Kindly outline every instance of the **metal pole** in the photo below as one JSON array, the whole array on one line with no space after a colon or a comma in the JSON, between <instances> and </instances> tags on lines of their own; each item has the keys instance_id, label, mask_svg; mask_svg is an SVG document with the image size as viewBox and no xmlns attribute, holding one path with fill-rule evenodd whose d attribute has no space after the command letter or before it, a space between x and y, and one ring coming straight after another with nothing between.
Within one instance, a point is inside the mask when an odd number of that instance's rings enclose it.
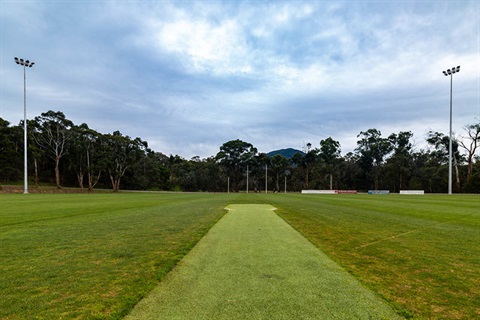
<instances>
[{"instance_id":1,"label":"metal pole","mask_svg":"<svg viewBox=\"0 0 480 320\"><path fill-rule=\"evenodd\" d=\"M453 85L452 86L453 80L453 73L449 76L451 77L450 94L450 114L449 135L449 165L448 190L448 194L451 195L452 193L452 101L453 89L452 91Z\"/></svg>"},{"instance_id":2,"label":"metal pole","mask_svg":"<svg viewBox=\"0 0 480 320\"><path fill-rule=\"evenodd\" d=\"M27 124L26 93L26 67L27 66L23 65L24 69L24 194L28 194L28 173L27 148Z\"/></svg>"},{"instance_id":3,"label":"metal pole","mask_svg":"<svg viewBox=\"0 0 480 320\"><path fill-rule=\"evenodd\" d=\"M26 68L28 67L32 67L35 63L28 60L20 59L18 57L14 57L15 63L20 65L23 66L24 70L24 194L28 194L28 177L27 144L27 121L26 100Z\"/></svg>"},{"instance_id":4,"label":"metal pole","mask_svg":"<svg viewBox=\"0 0 480 320\"><path fill-rule=\"evenodd\" d=\"M267 181L268 177L268 173L267 171L268 167L266 164L265 169L265 193L268 193L268 179Z\"/></svg>"},{"instance_id":5,"label":"metal pole","mask_svg":"<svg viewBox=\"0 0 480 320\"><path fill-rule=\"evenodd\" d=\"M249 187L248 189L249 185L249 167L247 164L247 180L246 189L246 193L250 192L249 191Z\"/></svg>"},{"instance_id":6,"label":"metal pole","mask_svg":"<svg viewBox=\"0 0 480 320\"><path fill-rule=\"evenodd\" d=\"M287 191L287 177L285 174L285 190L284 192L286 195Z\"/></svg>"},{"instance_id":7,"label":"metal pole","mask_svg":"<svg viewBox=\"0 0 480 320\"><path fill-rule=\"evenodd\" d=\"M229 177L227 177L227 192L228 194L230 189L229 188Z\"/></svg>"},{"instance_id":8,"label":"metal pole","mask_svg":"<svg viewBox=\"0 0 480 320\"><path fill-rule=\"evenodd\" d=\"M446 76L450 75L450 113L449 136L449 148L448 181L448 195L452 194L452 160L453 156L452 147L453 142L452 135L452 124L453 102L453 74L458 73L460 70L460 66L457 66L442 72Z\"/></svg>"}]
</instances>

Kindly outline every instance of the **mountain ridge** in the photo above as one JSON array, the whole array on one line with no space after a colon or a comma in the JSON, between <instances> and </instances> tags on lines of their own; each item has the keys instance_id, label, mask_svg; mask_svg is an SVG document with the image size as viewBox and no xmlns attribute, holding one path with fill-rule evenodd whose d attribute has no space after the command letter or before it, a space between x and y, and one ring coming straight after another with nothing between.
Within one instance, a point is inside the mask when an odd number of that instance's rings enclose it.
<instances>
[{"instance_id":1,"label":"mountain ridge","mask_svg":"<svg viewBox=\"0 0 480 320\"><path fill-rule=\"evenodd\" d=\"M296 153L300 153L303 154L305 153L301 151L293 148L288 148L284 149L281 149L268 152L267 155L270 157L272 157L278 154L279 154L289 159L293 157Z\"/></svg>"}]
</instances>

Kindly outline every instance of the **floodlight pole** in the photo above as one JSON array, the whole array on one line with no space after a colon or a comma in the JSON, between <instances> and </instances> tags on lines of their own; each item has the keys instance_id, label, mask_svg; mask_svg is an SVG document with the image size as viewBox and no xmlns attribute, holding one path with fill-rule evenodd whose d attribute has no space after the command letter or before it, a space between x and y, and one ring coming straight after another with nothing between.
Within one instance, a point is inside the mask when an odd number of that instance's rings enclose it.
<instances>
[{"instance_id":1,"label":"floodlight pole","mask_svg":"<svg viewBox=\"0 0 480 320\"><path fill-rule=\"evenodd\" d=\"M452 69L448 69L447 71L443 71L444 76L450 76L450 113L449 134L449 161L448 182L448 194L451 195L452 193L452 118L453 90L453 75L454 73L458 73L460 70L460 66L455 67L457 68L453 67Z\"/></svg>"},{"instance_id":2,"label":"floodlight pole","mask_svg":"<svg viewBox=\"0 0 480 320\"><path fill-rule=\"evenodd\" d=\"M247 164L247 180L246 189L246 193L249 193L249 167Z\"/></svg>"},{"instance_id":3,"label":"floodlight pole","mask_svg":"<svg viewBox=\"0 0 480 320\"><path fill-rule=\"evenodd\" d=\"M286 195L287 191L287 176L289 172L289 170L285 170L285 174L284 185L284 192Z\"/></svg>"},{"instance_id":4,"label":"floodlight pole","mask_svg":"<svg viewBox=\"0 0 480 320\"><path fill-rule=\"evenodd\" d=\"M28 67L32 67L35 63L30 61L15 57L14 59L16 63L23 66L24 72L24 194L28 194L28 171L27 150L27 122L26 99L26 68Z\"/></svg>"},{"instance_id":5,"label":"floodlight pole","mask_svg":"<svg viewBox=\"0 0 480 320\"><path fill-rule=\"evenodd\" d=\"M265 193L268 193L268 174L267 169L268 171L268 165L265 165Z\"/></svg>"}]
</instances>

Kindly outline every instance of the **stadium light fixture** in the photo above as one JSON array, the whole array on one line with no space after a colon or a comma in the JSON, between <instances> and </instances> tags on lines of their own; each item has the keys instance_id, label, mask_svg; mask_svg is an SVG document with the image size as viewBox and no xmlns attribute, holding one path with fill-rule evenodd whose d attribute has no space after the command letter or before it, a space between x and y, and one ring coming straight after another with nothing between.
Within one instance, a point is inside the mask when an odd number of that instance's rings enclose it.
<instances>
[{"instance_id":1,"label":"stadium light fixture","mask_svg":"<svg viewBox=\"0 0 480 320\"><path fill-rule=\"evenodd\" d=\"M24 194L28 194L28 174L27 151L27 124L26 113L27 115L26 106L26 67L31 68L35 63L32 61L26 60L16 57L14 59L16 63L17 64L23 66L24 72Z\"/></svg>"},{"instance_id":2,"label":"stadium light fixture","mask_svg":"<svg viewBox=\"0 0 480 320\"><path fill-rule=\"evenodd\" d=\"M268 193L268 166L266 163L265 168L265 193Z\"/></svg>"},{"instance_id":3,"label":"stadium light fixture","mask_svg":"<svg viewBox=\"0 0 480 320\"><path fill-rule=\"evenodd\" d=\"M449 156L448 187L448 194L452 194L452 109L453 79L453 74L458 73L460 70L460 66L457 66L442 72L446 76L450 76L450 114L449 135Z\"/></svg>"}]
</instances>

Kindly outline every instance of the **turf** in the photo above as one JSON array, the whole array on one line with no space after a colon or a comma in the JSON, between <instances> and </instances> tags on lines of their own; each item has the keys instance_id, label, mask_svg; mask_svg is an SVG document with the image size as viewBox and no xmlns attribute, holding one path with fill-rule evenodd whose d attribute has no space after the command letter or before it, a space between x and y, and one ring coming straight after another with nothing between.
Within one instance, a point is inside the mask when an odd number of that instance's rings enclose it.
<instances>
[{"instance_id":1,"label":"turf","mask_svg":"<svg viewBox=\"0 0 480 320\"><path fill-rule=\"evenodd\" d=\"M480 195L432 195L418 196L396 195L381 196L369 195L308 196L293 195L263 198L256 194L257 201L268 201L278 208L277 213L330 257L369 287L397 306L397 311L408 318L433 319L480 319L480 233Z\"/></svg>"},{"instance_id":2,"label":"turf","mask_svg":"<svg viewBox=\"0 0 480 320\"><path fill-rule=\"evenodd\" d=\"M159 282L163 277L225 213L224 207L227 195L210 196L191 194L156 194L122 193L118 194L48 195L0 195L0 319L118 319L128 313L135 304Z\"/></svg>"},{"instance_id":3,"label":"turf","mask_svg":"<svg viewBox=\"0 0 480 320\"><path fill-rule=\"evenodd\" d=\"M229 205L230 212L220 220L152 294L138 305L127 319L318 319L394 319L399 317L388 306L327 257L274 213L272 206L259 204L249 205Z\"/></svg>"},{"instance_id":4,"label":"turf","mask_svg":"<svg viewBox=\"0 0 480 320\"><path fill-rule=\"evenodd\" d=\"M426 195L422 196L386 195L224 194L106 193L102 194L0 194L0 319L120 319L144 296L162 280L165 275L225 213L224 207L228 204L270 204L277 208L275 212L333 260L369 288L381 296L403 316L421 319L480 319L480 195Z\"/></svg>"}]
</instances>

